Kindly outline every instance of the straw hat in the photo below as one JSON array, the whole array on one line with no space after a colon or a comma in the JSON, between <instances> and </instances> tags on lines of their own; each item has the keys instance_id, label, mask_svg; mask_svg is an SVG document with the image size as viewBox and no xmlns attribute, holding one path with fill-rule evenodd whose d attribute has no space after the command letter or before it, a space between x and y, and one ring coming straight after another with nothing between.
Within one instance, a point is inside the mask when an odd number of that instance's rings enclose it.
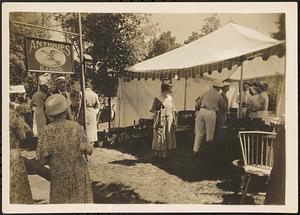
<instances>
[{"instance_id":1,"label":"straw hat","mask_svg":"<svg viewBox=\"0 0 300 215\"><path fill-rule=\"evenodd\" d=\"M262 81L259 83L262 89L264 90L268 89L268 83L264 81Z\"/></svg>"},{"instance_id":2,"label":"straw hat","mask_svg":"<svg viewBox=\"0 0 300 215\"><path fill-rule=\"evenodd\" d=\"M46 109L45 112L48 116L54 116L64 112L64 111L68 109L71 104L71 101L70 101L63 96L64 95L58 94L54 94L50 96L49 96L46 101L45 104Z\"/></svg>"},{"instance_id":3,"label":"straw hat","mask_svg":"<svg viewBox=\"0 0 300 215\"><path fill-rule=\"evenodd\" d=\"M249 91L254 95L256 95L258 93L256 89L256 87L252 86L249 88Z\"/></svg>"},{"instance_id":4,"label":"straw hat","mask_svg":"<svg viewBox=\"0 0 300 215\"><path fill-rule=\"evenodd\" d=\"M228 82L223 82L222 85L222 87L230 86L230 83Z\"/></svg>"},{"instance_id":5,"label":"straw hat","mask_svg":"<svg viewBox=\"0 0 300 215\"><path fill-rule=\"evenodd\" d=\"M172 83L169 79L165 79L162 81L162 85L168 86L169 87L173 87Z\"/></svg>"},{"instance_id":6,"label":"straw hat","mask_svg":"<svg viewBox=\"0 0 300 215\"><path fill-rule=\"evenodd\" d=\"M212 86L215 87L223 87L223 83L219 80L215 80L212 82Z\"/></svg>"},{"instance_id":7,"label":"straw hat","mask_svg":"<svg viewBox=\"0 0 300 215\"><path fill-rule=\"evenodd\" d=\"M64 82L66 82L66 78L63 76L61 76L57 78L56 77L55 82L56 84Z\"/></svg>"}]
</instances>

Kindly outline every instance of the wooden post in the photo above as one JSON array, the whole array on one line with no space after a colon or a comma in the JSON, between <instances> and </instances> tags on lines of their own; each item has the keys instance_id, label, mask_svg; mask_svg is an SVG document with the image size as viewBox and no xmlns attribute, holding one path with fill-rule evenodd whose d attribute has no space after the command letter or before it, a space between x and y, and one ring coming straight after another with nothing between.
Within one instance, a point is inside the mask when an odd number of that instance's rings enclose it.
<instances>
[{"instance_id":1,"label":"wooden post","mask_svg":"<svg viewBox=\"0 0 300 215\"><path fill-rule=\"evenodd\" d=\"M81 81L82 99L83 117L83 121L84 129L86 130L87 125L86 124L86 108L85 91L85 66L83 56L82 38L82 30L81 19L81 15L82 14L78 13L78 17L79 31L79 45L80 55L81 73Z\"/></svg>"},{"instance_id":2,"label":"wooden post","mask_svg":"<svg viewBox=\"0 0 300 215\"><path fill-rule=\"evenodd\" d=\"M108 100L109 114L108 130L109 133L111 129L111 98L109 95Z\"/></svg>"}]
</instances>

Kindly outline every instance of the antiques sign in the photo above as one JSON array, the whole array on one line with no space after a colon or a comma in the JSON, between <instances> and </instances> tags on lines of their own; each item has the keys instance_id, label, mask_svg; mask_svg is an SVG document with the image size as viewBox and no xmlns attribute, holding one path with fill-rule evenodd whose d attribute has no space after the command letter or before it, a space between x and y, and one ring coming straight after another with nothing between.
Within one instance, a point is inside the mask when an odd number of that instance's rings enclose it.
<instances>
[{"instance_id":1,"label":"antiques sign","mask_svg":"<svg viewBox=\"0 0 300 215\"><path fill-rule=\"evenodd\" d=\"M73 73L73 53L72 44L63 42L48 40L38 38L28 37L24 37L25 46L25 50L26 62L27 70L31 72L37 72L58 73Z\"/></svg>"}]
</instances>

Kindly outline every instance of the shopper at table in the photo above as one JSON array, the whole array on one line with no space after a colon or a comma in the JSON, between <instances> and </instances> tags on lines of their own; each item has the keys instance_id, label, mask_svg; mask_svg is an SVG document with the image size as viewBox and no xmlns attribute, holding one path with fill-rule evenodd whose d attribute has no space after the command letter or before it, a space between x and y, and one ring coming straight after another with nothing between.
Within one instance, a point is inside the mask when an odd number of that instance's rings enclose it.
<instances>
[{"instance_id":1,"label":"shopper at table","mask_svg":"<svg viewBox=\"0 0 300 215\"><path fill-rule=\"evenodd\" d=\"M172 94L171 96L173 87L170 81L165 80L161 86L161 94L154 98L153 104L150 112L154 113L154 123L153 134L152 149L154 152L154 156L160 158L166 158L169 151L176 148L176 140L175 135L176 123L176 110L173 99Z\"/></svg>"},{"instance_id":2,"label":"shopper at table","mask_svg":"<svg viewBox=\"0 0 300 215\"><path fill-rule=\"evenodd\" d=\"M262 119L260 120L265 121L267 119L268 115L269 98L268 93L268 84L265 82L260 82L259 87L259 91L260 91L258 99L259 99L260 104L261 108L257 110L257 115Z\"/></svg>"},{"instance_id":3,"label":"shopper at table","mask_svg":"<svg viewBox=\"0 0 300 215\"><path fill-rule=\"evenodd\" d=\"M215 147L214 139L216 124L217 116L219 112L224 106L224 102L222 97L219 92L220 88L222 87L222 83L215 81L212 86L212 88L204 93L197 101L196 108L200 110L196 112L195 127L195 137L193 151L194 155L198 155L200 151L205 152L204 148L210 148L208 151L212 153ZM206 137L206 142L203 141L205 135ZM211 158L210 154L207 156Z\"/></svg>"},{"instance_id":4,"label":"shopper at table","mask_svg":"<svg viewBox=\"0 0 300 215\"><path fill-rule=\"evenodd\" d=\"M224 82L222 85L221 92L220 94L223 100L223 106L218 113L217 122L217 126L220 127L227 128L228 110L228 103L227 92L228 92L230 88L230 84L228 82Z\"/></svg>"},{"instance_id":5,"label":"shopper at table","mask_svg":"<svg viewBox=\"0 0 300 215\"><path fill-rule=\"evenodd\" d=\"M216 126L215 132L216 146L216 159L220 161L222 161L227 157L227 153L228 145L229 144L227 140L228 122L228 103L227 92L228 92L230 88L230 84L227 82L223 82L220 94L223 100L223 107L222 105L217 113Z\"/></svg>"},{"instance_id":6,"label":"shopper at table","mask_svg":"<svg viewBox=\"0 0 300 215\"><path fill-rule=\"evenodd\" d=\"M50 203L62 204L63 203L93 203L93 198L90 178L86 161L84 157L85 154L92 154L93 147L89 143L85 132L81 126L76 122L67 119L68 110L69 110L71 102L61 95L57 94L53 94L47 99L45 105L46 109L45 113L53 118L53 122L46 126L39 139L37 150L37 159L41 161L42 164L48 164L50 168L50 173L51 177L50 184Z\"/></svg>"},{"instance_id":7,"label":"shopper at table","mask_svg":"<svg viewBox=\"0 0 300 215\"><path fill-rule=\"evenodd\" d=\"M245 83L244 81L242 89L243 92L237 96L237 102L238 104L241 109L238 110L242 111L238 113L238 117L243 120L247 119L248 117L249 101L251 94L250 96L249 89L249 85L246 81Z\"/></svg>"},{"instance_id":8,"label":"shopper at table","mask_svg":"<svg viewBox=\"0 0 300 215\"><path fill-rule=\"evenodd\" d=\"M253 85L250 89L252 93L252 95L250 101L250 111L249 116L251 120L250 125L251 123L251 129L256 130L264 130L265 127L264 122L268 114L268 106L269 100L267 90L268 85L267 84L262 82L261 84L257 84L257 86Z\"/></svg>"}]
</instances>

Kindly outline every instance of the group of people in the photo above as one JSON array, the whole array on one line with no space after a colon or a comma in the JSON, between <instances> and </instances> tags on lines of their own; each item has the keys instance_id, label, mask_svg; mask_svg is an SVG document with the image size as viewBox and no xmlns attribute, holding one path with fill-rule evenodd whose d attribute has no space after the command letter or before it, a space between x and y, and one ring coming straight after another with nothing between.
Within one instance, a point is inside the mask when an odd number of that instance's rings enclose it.
<instances>
[{"instance_id":1,"label":"group of people","mask_svg":"<svg viewBox=\"0 0 300 215\"><path fill-rule=\"evenodd\" d=\"M227 94L230 88L230 83L221 81L214 81L211 88L196 99L195 110L195 123L194 130L195 136L193 148L193 154L196 158L203 157L210 159L216 156L218 151L222 151L226 140L224 134L226 134L228 127L229 105ZM168 152L176 148L176 143L175 132L177 124L176 111L172 95L172 91L173 87L170 81L164 79L161 88L161 92L159 96L155 97L150 112L154 113L154 122L152 146L154 157L165 158ZM241 106L238 116L242 122L242 127L252 130L264 130L265 126L264 120L268 114L268 106L269 100L267 91L269 85L265 82L255 83L251 84L244 82L242 87L243 91L238 97L237 103Z\"/></svg>"},{"instance_id":2,"label":"group of people","mask_svg":"<svg viewBox=\"0 0 300 215\"><path fill-rule=\"evenodd\" d=\"M91 184L87 164L87 156L92 154L93 148L91 143L97 140L97 110L100 106L97 94L93 92L89 82L87 82L85 94L87 127L85 131L80 124L80 110L82 94L79 90L69 93L66 89L66 80L63 76L55 80L56 90L50 95L48 85L41 85L38 92L34 94L30 103L30 107L35 109L35 115L38 133L38 142L36 156L41 165L50 165L50 203L93 203L93 198ZM226 95L229 90L230 83L215 81L210 89L197 98L195 106L195 136L193 148L193 156L200 157L212 158L218 146L217 135L226 132L228 121L228 100ZM25 165L20 152L20 143L32 132L31 126L26 123L26 117L23 113L30 111L25 100L20 105L10 102L10 203L29 203L33 202ZM154 120L152 149L156 158L165 159L169 152L177 148L175 133L177 125L177 114L173 98L173 86L170 80L163 80L160 93L154 100L150 112L154 113ZM239 119L244 120L245 125L249 124L256 128L260 129L267 113L269 100L267 91L268 85L264 82L249 84L244 82L241 94L236 102L240 105Z\"/></svg>"},{"instance_id":3,"label":"group of people","mask_svg":"<svg viewBox=\"0 0 300 215\"><path fill-rule=\"evenodd\" d=\"M55 79L55 88L53 92L50 92L49 87L45 84L40 85L39 89L32 97L30 104L31 108L35 108L35 116L38 136L41 135L42 131L46 125L52 121L51 117L45 114L45 104L46 100L50 95L59 94L64 96L67 100L71 102L70 107L67 115L68 119L73 120L77 122L82 126L84 122L83 119L82 96L82 92L80 92L80 86L74 86L71 92L68 92L66 87L67 81L65 77L62 76ZM91 85L88 81L85 83L86 89L85 88L86 111L86 130L88 134L89 142L93 143L97 141L97 115L100 107L100 103L97 94L91 89Z\"/></svg>"},{"instance_id":4,"label":"group of people","mask_svg":"<svg viewBox=\"0 0 300 215\"><path fill-rule=\"evenodd\" d=\"M75 104L66 88L66 78L60 77L55 80L56 88L52 94L49 93L49 89L47 85L41 85L38 91L33 95L30 106L35 108L35 115L38 133L38 141L36 153L37 161L42 165L49 165L50 169L50 203L93 203L92 189L89 175L87 167L87 155L91 155L93 150L92 142L97 141L97 110L100 106L97 94L93 92L89 83L86 83L86 93L85 91L87 127L86 132L79 123L79 111L75 108ZM11 102L10 105L10 192L10 203L27 204L33 203L33 201L24 160L21 155L20 145L28 133L32 133L32 129L25 121L20 111L21 105L16 108L15 103ZM79 92L79 99L81 97Z\"/></svg>"},{"instance_id":5,"label":"group of people","mask_svg":"<svg viewBox=\"0 0 300 215\"><path fill-rule=\"evenodd\" d=\"M265 122L267 120L268 114L269 99L268 92L268 83L261 81L263 82L254 82L251 84L244 82L242 88L242 94L238 95L237 102L241 108L238 114L239 117L242 121L242 126L250 130L256 130L254 129L264 130L266 129Z\"/></svg>"}]
</instances>

